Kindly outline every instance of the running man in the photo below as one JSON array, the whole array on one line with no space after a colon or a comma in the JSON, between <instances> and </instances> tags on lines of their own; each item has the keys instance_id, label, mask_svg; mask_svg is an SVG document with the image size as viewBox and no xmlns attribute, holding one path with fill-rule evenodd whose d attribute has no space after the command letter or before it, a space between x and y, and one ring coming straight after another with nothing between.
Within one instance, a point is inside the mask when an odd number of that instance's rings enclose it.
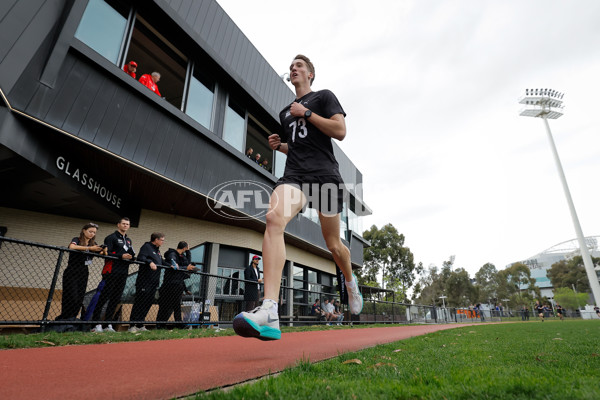
<instances>
[{"instance_id":1,"label":"running man","mask_svg":"<svg viewBox=\"0 0 600 400\"><path fill-rule=\"evenodd\" d=\"M270 207L266 217L266 227L263 244L264 299L262 305L249 312L242 312L235 317L233 323L235 332L240 336L257 338L261 340L276 340L281 338L278 315L278 303L282 271L286 258L284 231L289 221L307 206L318 210L323 237L336 263L343 272L348 293L348 302L351 313L357 315L362 311L363 301L356 278L352 272L349 249L340 241L340 215L343 205L343 183L333 151L332 139L342 140L346 137L345 113L335 95L330 90L312 91L311 86L315 77L314 65L306 56L297 55L290 66L290 80L296 91L296 100L281 111L280 120L286 139L284 144L278 134L272 134L268 139L270 147L287 155L284 175L276 184L270 200Z\"/></svg>"}]
</instances>

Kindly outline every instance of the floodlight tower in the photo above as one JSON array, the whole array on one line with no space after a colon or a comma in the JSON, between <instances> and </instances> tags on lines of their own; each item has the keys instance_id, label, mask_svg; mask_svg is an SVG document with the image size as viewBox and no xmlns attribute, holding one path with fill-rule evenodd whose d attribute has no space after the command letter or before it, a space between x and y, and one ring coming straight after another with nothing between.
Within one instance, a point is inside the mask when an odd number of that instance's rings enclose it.
<instances>
[{"instance_id":1,"label":"floodlight tower","mask_svg":"<svg viewBox=\"0 0 600 400\"><path fill-rule=\"evenodd\" d=\"M543 119L553 155L570 211L578 240L580 250L596 305L600 304L600 285L586 243L574 206L573 202L559 157L551 132L547 119L556 119L563 115L562 111L564 107L562 103L563 94L551 89L525 89L525 95L520 98L519 103L526 105L519 115L523 116L538 117Z\"/></svg>"}]
</instances>

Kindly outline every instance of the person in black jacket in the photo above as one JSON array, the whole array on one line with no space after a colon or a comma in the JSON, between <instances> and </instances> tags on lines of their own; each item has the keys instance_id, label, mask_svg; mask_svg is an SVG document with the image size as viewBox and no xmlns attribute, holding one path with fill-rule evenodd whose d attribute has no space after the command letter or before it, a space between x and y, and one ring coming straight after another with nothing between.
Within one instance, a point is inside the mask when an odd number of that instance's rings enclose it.
<instances>
[{"instance_id":1,"label":"person in black jacket","mask_svg":"<svg viewBox=\"0 0 600 400\"><path fill-rule=\"evenodd\" d=\"M196 268L188 257L189 247L185 241L180 241L176 249L170 248L164 255L166 263L172 267L165 270L163 283L159 290L159 308L157 317L157 321L167 321L170 317L174 313L174 321L182 321L181 308L181 299L183 294L186 289L185 280L190 277L189 271L194 271Z\"/></svg>"},{"instance_id":2,"label":"person in black jacket","mask_svg":"<svg viewBox=\"0 0 600 400\"><path fill-rule=\"evenodd\" d=\"M244 274L244 280L249 281L255 282L257 283L245 282L244 300L246 304L245 309L246 311L250 311L257 307L259 300L259 283L263 283L263 279L260 276L260 271L258 267L261 257L254 255L251 264L245 269Z\"/></svg>"},{"instance_id":3,"label":"person in black jacket","mask_svg":"<svg viewBox=\"0 0 600 400\"><path fill-rule=\"evenodd\" d=\"M136 292L130 318L131 321L144 321L154 301L155 293L159 283L161 270L157 267L164 264L163 259L159 249L165 239L164 233L156 232L151 234L150 241L145 243L141 248L138 255L138 261L143 262L139 267L136 283ZM147 331L143 324L138 322L131 325L129 332Z\"/></svg>"},{"instance_id":4,"label":"person in black jacket","mask_svg":"<svg viewBox=\"0 0 600 400\"><path fill-rule=\"evenodd\" d=\"M107 247L107 255L117 257L119 260L106 259L102 274L105 284L93 312L92 320L97 321L101 320L103 306L108 302L105 315L105 320L111 321L115 319L115 312L120 301L127 279L130 261L134 261L135 253L132 246L132 242L126 234L130 227L130 220L124 216L118 222L116 231L104 239L104 243ZM91 332L103 332L102 324L98 324ZM109 332L114 332L113 325L109 324L105 330Z\"/></svg>"},{"instance_id":5,"label":"person in black jacket","mask_svg":"<svg viewBox=\"0 0 600 400\"><path fill-rule=\"evenodd\" d=\"M90 252L98 253L103 252L103 247L99 246L95 241L98 225L90 222L84 225L78 237L74 237L68 247L70 250L78 250L81 252L70 252L69 254L67 267L63 274L63 288L61 306L61 315L56 318L58 320L66 320L75 319L78 315L82 307L88 280L89 273L88 269L94 259Z\"/></svg>"}]
</instances>

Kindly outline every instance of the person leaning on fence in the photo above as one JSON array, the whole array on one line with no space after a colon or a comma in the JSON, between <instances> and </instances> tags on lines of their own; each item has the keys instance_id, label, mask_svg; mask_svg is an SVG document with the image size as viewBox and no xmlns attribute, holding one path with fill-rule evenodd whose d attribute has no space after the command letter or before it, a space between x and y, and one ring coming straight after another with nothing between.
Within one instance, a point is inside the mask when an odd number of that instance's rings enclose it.
<instances>
[{"instance_id":1,"label":"person leaning on fence","mask_svg":"<svg viewBox=\"0 0 600 400\"><path fill-rule=\"evenodd\" d=\"M143 323L135 323L135 321L144 321L155 299L155 293L159 283L161 271L158 266L166 265L160 251L160 246L165 242L165 235L159 232L155 232L151 234L150 241L145 243L141 248L138 255L138 261L144 263L139 266L136 282L136 290L130 318L133 322L128 331L134 333L140 331L147 331Z\"/></svg>"},{"instance_id":2,"label":"person leaning on fence","mask_svg":"<svg viewBox=\"0 0 600 400\"><path fill-rule=\"evenodd\" d=\"M188 257L188 244L184 241L180 241L176 249L170 248L165 252L164 257L166 262L171 268L165 269L163 283L159 290L159 301L158 299L159 308L157 316L157 321L168 321L172 313L175 321L182 321L181 306L181 298L186 289L185 281L190 277L189 271L194 271L198 269L191 264L191 260ZM158 328L163 328L167 326L158 324Z\"/></svg>"},{"instance_id":3,"label":"person leaning on fence","mask_svg":"<svg viewBox=\"0 0 600 400\"><path fill-rule=\"evenodd\" d=\"M71 250L79 250L79 252L69 252L67 267L63 273L63 285L61 307L61 313L55 320L72 320L77 317L83 305L83 301L88 282L89 268L93 261L93 255L90 253L99 253L104 252L104 248L95 243L95 237L97 233L98 225L90 222L84 225L78 237L74 237L71 241L68 247Z\"/></svg>"},{"instance_id":4,"label":"person leaning on fence","mask_svg":"<svg viewBox=\"0 0 600 400\"><path fill-rule=\"evenodd\" d=\"M93 310L92 320L97 321L101 320L103 306L107 304L104 321L111 321L115 319L115 312L120 302L127 278L129 269L129 263L135 259L135 252L133 249L131 240L126 233L130 227L130 220L124 216L118 222L116 231L104 239L104 243L106 246L107 255L118 258L116 259L106 259L104 267L102 271L102 281L98 287L101 292ZM98 324L91 332L103 332L103 328L102 324ZM105 330L109 332L115 332L110 322ZM89 316L89 309L85 316Z\"/></svg>"}]
</instances>

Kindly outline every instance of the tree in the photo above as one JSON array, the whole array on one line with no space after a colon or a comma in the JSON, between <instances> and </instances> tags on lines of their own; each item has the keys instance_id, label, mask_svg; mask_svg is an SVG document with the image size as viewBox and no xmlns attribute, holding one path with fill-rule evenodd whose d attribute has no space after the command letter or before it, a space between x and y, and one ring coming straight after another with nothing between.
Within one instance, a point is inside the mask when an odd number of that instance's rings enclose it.
<instances>
[{"instance_id":1,"label":"tree","mask_svg":"<svg viewBox=\"0 0 600 400\"><path fill-rule=\"evenodd\" d=\"M498 302L497 293L499 285L498 278L498 272L494 264L486 263L479 270L475 275L475 283L479 292L477 296L478 302L485 303L492 301Z\"/></svg>"},{"instance_id":2,"label":"tree","mask_svg":"<svg viewBox=\"0 0 600 400\"><path fill-rule=\"evenodd\" d=\"M448 261L444 261L442 269L439 271L437 266L431 265L419 281L417 285L420 290L413 293L413 299L423 304L434 304L438 306L446 305L452 307L462 307L473 303L476 298L477 290L472 284L467 271L461 268L453 269L453 262L452 258ZM446 296L445 302L439 298L443 295Z\"/></svg>"},{"instance_id":3,"label":"tree","mask_svg":"<svg viewBox=\"0 0 600 400\"><path fill-rule=\"evenodd\" d=\"M576 256L572 258L554 263L548 271L547 275L551 282L554 288L571 288L575 285L577 292L589 292L591 291L588 277L587 276L584 264L581 256ZM597 264L600 260L600 258L592 257L593 264Z\"/></svg>"},{"instance_id":4,"label":"tree","mask_svg":"<svg viewBox=\"0 0 600 400\"><path fill-rule=\"evenodd\" d=\"M554 298L556 302L565 308L570 309L577 309L585 304L588 298L588 293L575 293L572 289L565 287L559 288L554 288Z\"/></svg>"},{"instance_id":5,"label":"tree","mask_svg":"<svg viewBox=\"0 0 600 400\"><path fill-rule=\"evenodd\" d=\"M404 295L407 289L411 287L415 280L415 268L414 257L409 248L404 246L405 236L399 233L392 224L388 224L379 229L374 225L368 230L363 233L363 237L367 240L371 242L371 246L364 249L364 257L365 267L364 272L359 279L360 283L376 282L378 274L382 273L382 287L385 288L386 284L391 289Z\"/></svg>"},{"instance_id":6,"label":"tree","mask_svg":"<svg viewBox=\"0 0 600 400\"><path fill-rule=\"evenodd\" d=\"M513 307L528 304L534 298L530 295L533 293L536 298L541 298L540 289L535 285L536 281L531 275L530 269L524 263L515 263L508 268L498 272L498 287L497 294L498 300L508 298ZM526 286L527 288L523 293L522 286Z\"/></svg>"},{"instance_id":7,"label":"tree","mask_svg":"<svg viewBox=\"0 0 600 400\"><path fill-rule=\"evenodd\" d=\"M445 289L446 289L444 294L447 296L447 305L455 307L459 307L463 305L463 299L474 299L475 289L470 279L468 272L462 268L458 268L450 273L446 282Z\"/></svg>"}]
</instances>

